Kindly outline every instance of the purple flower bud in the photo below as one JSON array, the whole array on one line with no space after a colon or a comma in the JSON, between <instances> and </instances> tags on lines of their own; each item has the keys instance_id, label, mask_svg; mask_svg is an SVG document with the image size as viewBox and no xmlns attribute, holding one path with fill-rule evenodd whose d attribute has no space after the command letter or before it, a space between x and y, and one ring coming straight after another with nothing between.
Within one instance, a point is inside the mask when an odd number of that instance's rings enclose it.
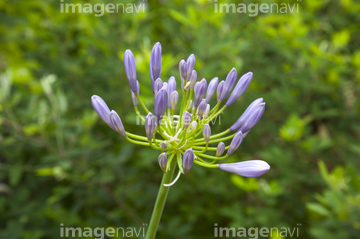
<instances>
[{"instance_id":1,"label":"purple flower bud","mask_svg":"<svg viewBox=\"0 0 360 239\"><path fill-rule=\"evenodd\" d=\"M232 105L243 93L246 90L250 83L253 77L253 73L251 72L247 72L249 73L244 74L239 80L233 91L230 96L225 105L228 106Z\"/></svg>"},{"instance_id":2,"label":"purple flower bud","mask_svg":"<svg viewBox=\"0 0 360 239\"><path fill-rule=\"evenodd\" d=\"M169 78L168 85L168 108L172 109L171 108L171 97L170 97L173 92L176 91L176 81L174 76L172 76Z\"/></svg>"},{"instance_id":3,"label":"purple flower bud","mask_svg":"<svg viewBox=\"0 0 360 239\"><path fill-rule=\"evenodd\" d=\"M138 100L134 92L132 91L131 90L131 95L134 108L135 106L136 108L138 104Z\"/></svg>"},{"instance_id":4,"label":"purple flower bud","mask_svg":"<svg viewBox=\"0 0 360 239\"><path fill-rule=\"evenodd\" d=\"M203 135L204 138L206 143L209 143L210 138L211 134L211 129L209 124L205 124L202 131Z\"/></svg>"},{"instance_id":5,"label":"purple flower bud","mask_svg":"<svg viewBox=\"0 0 360 239\"><path fill-rule=\"evenodd\" d=\"M166 89L164 90L168 91L168 83L167 82L163 82L163 85L161 89Z\"/></svg>"},{"instance_id":6,"label":"purple flower bud","mask_svg":"<svg viewBox=\"0 0 360 239\"><path fill-rule=\"evenodd\" d=\"M214 93L217 88L218 84L218 77L216 77L212 79L209 84L207 90L206 95L206 99L207 103L209 103Z\"/></svg>"},{"instance_id":7,"label":"purple flower bud","mask_svg":"<svg viewBox=\"0 0 360 239\"><path fill-rule=\"evenodd\" d=\"M265 108L265 103L260 103L253 112L254 113L250 114L249 115L245 120L245 121L241 126L239 130L245 133L247 133L250 129L256 125L256 124L261 118L264 112Z\"/></svg>"},{"instance_id":8,"label":"purple flower bud","mask_svg":"<svg viewBox=\"0 0 360 239\"><path fill-rule=\"evenodd\" d=\"M154 113L157 118L157 122L155 123L160 124L161 122L162 116L164 115L166 108L166 107L168 100L168 96L167 91L163 88L156 94L155 98L155 102Z\"/></svg>"},{"instance_id":9,"label":"purple flower bud","mask_svg":"<svg viewBox=\"0 0 360 239\"><path fill-rule=\"evenodd\" d=\"M179 100L179 93L177 91L173 91L170 96L170 105L169 109L175 109L176 105Z\"/></svg>"},{"instance_id":10,"label":"purple flower bud","mask_svg":"<svg viewBox=\"0 0 360 239\"><path fill-rule=\"evenodd\" d=\"M124 54L124 64L126 73L130 86L131 90L136 93L137 92L139 91L137 85L136 70L135 59L133 53L130 51L132 50L126 50Z\"/></svg>"},{"instance_id":11,"label":"purple flower bud","mask_svg":"<svg viewBox=\"0 0 360 239\"><path fill-rule=\"evenodd\" d=\"M227 77L220 96L220 100L223 101L228 95L232 89L236 81L237 77L237 72L235 68L232 68L232 69L227 76Z\"/></svg>"},{"instance_id":12,"label":"purple flower bud","mask_svg":"<svg viewBox=\"0 0 360 239\"><path fill-rule=\"evenodd\" d=\"M195 58L194 54L191 54L186 61L187 69L187 81L191 80L190 79L190 77L194 68L195 64Z\"/></svg>"},{"instance_id":13,"label":"purple flower bud","mask_svg":"<svg viewBox=\"0 0 360 239\"><path fill-rule=\"evenodd\" d=\"M218 85L217 90L217 101L219 102L220 101L220 97L223 89L223 87L225 83L225 81L221 81Z\"/></svg>"},{"instance_id":14,"label":"purple flower bud","mask_svg":"<svg viewBox=\"0 0 360 239\"><path fill-rule=\"evenodd\" d=\"M188 68L186 63L185 60L182 59L179 63L179 70L181 81L181 85L182 89L184 89L185 81L187 81L187 70Z\"/></svg>"},{"instance_id":15,"label":"purple flower bud","mask_svg":"<svg viewBox=\"0 0 360 239\"><path fill-rule=\"evenodd\" d=\"M195 84L197 80L197 72L194 70L193 70L190 77L189 82L190 80L190 89L194 89Z\"/></svg>"},{"instance_id":16,"label":"purple flower bud","mask_svg":"<svg viewBox=\"0 0 360 239\"><path fill-rule=\"evenodd\" d=\"M225 148L225 144L223 142L219 142L218 147L217 145L216 156L217 157L223 156L222 155L224 152Z\"/></svg>"},{"instance_id":17,"label":"purple flower bud","mask_svg":"<svg viewBox=\"0 0 360 239\"><path fill-rule=\"evenodd\" d=\"M166 150L167 148L167 144L165 140L161 142L160 143L160 147L162 150Z\"/></svg>"},{"instance_id":18,"label":"purple flower bud","mask_svg":"<svg viewBox=\"0 0 360 239\"><path fill-rule=\"evenodd\" d=\"M139 94L140 88L139 82L137 80L136 82L136 90L137 91L133 92Z\"/></svg>"},{"instance_id":19,"label":"purple flower bud","mask_svg":"<svg viewBox=\"0 0 360 239\"><path fill-rule=\"evenodd\" d=\"M197 112L199 117L202 118L207 106L207 103L205 99L202 99L202 100L198 107L198 112Z\"/></svg>"},{"instance_id":20,"label":"purple flower bud","mask_svg":"<svg viewBox=\"0 0 360 239\"><path fill-rule=\"evenodd\" d=\"M156 126L154 117L152 113L150 111L146 117L145 122L145 129L146 135L148 140L151 141L153 137L155 130Z\"/></svg>"},{"instance_id":21,"label":"purple flower bud","mask_svg":"<svg viewBox=\"0 0 360 239\"><path fill-rule=\"evenodd\" d=\"M206 109L202 117L205 118L209 115L210 109L210 104L207 104Z\"/></svg>"},{"instance_id":22,"label":"purple flower bud","mask_svg":"<svg viewBox=\"0 0 360 239\"><path fill-rule=\"evenodd\" d=\"M94 109L104 122L110 126L112 128L113 128L112 124L111 124L109 116L110 114L110 109L102 98L96 95L93 95L91 98L92 105Z\"/></svg>"},{"instance_id":23,"label":"purple flower bud","mask_svg":"<svg viewBox=\"0 0 360 239\"><path fill-rule=\"evenodd\" d=\"M262 103L263 103L263 98L259 98L255 100L247 107L247 108L244 112L239 118L229 129L232 131L237 131L245 122L248 117L254 113L258 106Z\"/></svg>"},{"instance_id":24,"label":"purple flower bud","mask_svg":"<svg viewBox=\"0 0 360 239\"><path fill-rule=\"evenodd\" d=\"M109 115L110 121L113 126L113 129L117 132L122 136L126 138L127 136L121 120L117 113L113 110L112 110Z\"/></svg>"},{"instance_id":25,"label":"purple flower bud","mask_svg":"<svg viewBox=\"0 0 360 239\"><path fill-rule=\"evenodd\" d=\"M195 155L192 148L190 148L185 151L183 156L182 163L183 173L185 174L189 172L193 164Z\"/></svg>"},{"instance_id":26,"label":"purple flower bud","mask_svg":"<svg viewBox=\"0 0 360 239\"><path fill-rule=\"evenodd\" d=\"M207 86L207 83L205 79L202 79L199 83L195 88L195 93L194 106L197 107L198 107L205 94Z\"/></svg>"},{"instance_id":27,"label":"purple flower bud","mask_svg":"<svg viewBox=\"0 0 360 239\"><path fill-rule=\"evenodd\" d=\"M150 58L150 73L152 88L154 94L155 92L154 83L156 79L160 78L161 72L161 67L162 61L161 54L162 50L161 45L158 41L153 47Z\"/></svg>"},{"instance_id":28,"label":"purple flower bud","mask_svg":"<svg viewBox=\"0 0 360 239\"><path fill-rule=\"evenodd\" d=\"M158 160L160 167L162 170L162 171L166 172L167 160L167 155L164 151L164 153L161 153L158 158Z\"/></svg>"},{"instance_id":29,"label":"purple flower bud","mask_svg":"<svg viewBox=\"0 0 360 239\"><path fill-rule=\"evenodd\" d=\"M243 133L240 131L238 131L235 135L230 144L229 148L227 152L228 155L230 155L239 147L243 140Z\"/></svg>"},{"instance_id":30,"label":"purple flower bud","mask_svg":"<svg viewBox=\"0 0 360 239\"><path fill-rule=\"evenodd\" d=\"M186 129L187 129L191 122L191 114L187 111L185 111L182 118L185 130Z\"/></svg>"},{"instance_id":31,"label":"purple flower bud","mask_svg":"<svg viewBox=\"0 0 360 239\"><path fill-rule=\"evenodd\" d=\"M191 130L194 130L192 131L196 130L197 126L197 122L195 121L193 121L190 125Z\"/></svg>"},{"instance_id":32,"label":"purple flower bud","mask_svg":"<svg viewBox=\"0 0 360 239\"><path fill-rule=\"evenodd\" d=\"M246 161L235 163L219 164L219 168L223 170L228 172L237 174L246 177L258 177L264 174L270 170L270 166L267 162L260 160L249 160L251 161Z\"/></svg>"},{"instance_id":33,"label":"purple flower bud","mask_svg":"<svg viewBox=\"0 0 360 239\"><path fill-rule=\"evenodd\" d=\"M159 78L157 79L156 80L154 84L154 94L156 95L159 90L163 87L163 81Z\"/></svg>"}]
</instances>

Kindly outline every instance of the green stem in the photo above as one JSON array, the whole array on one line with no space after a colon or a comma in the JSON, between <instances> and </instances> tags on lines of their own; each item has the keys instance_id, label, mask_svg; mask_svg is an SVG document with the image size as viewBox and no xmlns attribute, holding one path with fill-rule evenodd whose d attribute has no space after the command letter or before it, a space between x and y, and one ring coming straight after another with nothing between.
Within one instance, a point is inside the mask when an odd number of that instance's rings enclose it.
<instances>
[{"instance_id":1,"label":"green stem","mask_svg":"<svg viewBox=\"0 0 360 239\"><path fill-rule=\"evenodd\" d=\"M147 239L151 239L155 238L158 227L162 214L165 203L167 198L168 192L170 188L169 187L165 187L164 184L168 184L171 183L175 169L176 160L172 160L169 171L163 174L163 176L158 194L150 221L146 236L145 238Z\"/></svg>"}]
</instances>

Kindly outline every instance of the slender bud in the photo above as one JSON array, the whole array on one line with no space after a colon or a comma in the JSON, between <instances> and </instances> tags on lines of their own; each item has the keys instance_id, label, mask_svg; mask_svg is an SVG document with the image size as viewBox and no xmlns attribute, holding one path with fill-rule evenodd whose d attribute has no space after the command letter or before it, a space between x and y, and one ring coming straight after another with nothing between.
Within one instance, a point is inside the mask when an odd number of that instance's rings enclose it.
<instances>
[{"instance_id":1,"label":"slender bud","mask_svg":"<svg viewBox=\"0 0 360 239\"><path fill-rule=\"evenodd\" d=\"M183 119L184 128L187 129L191 122L191 114L187 111L185 111L183 115L182 121Z\"/></svg>"},{"instance_id":2,"label":"slender bud","mask_svg":"<svg viewBox=\"0 0 360 239\"><path fill-rule=\"evenodd\" d=\"M228 151L227 150L227 155L230 155L239 147L243 140L243 133L240 131L238 131L235 135L230 144Z\"/></svg>"},{"instance_id":3,"label":"slender bud","mask_svg":"<svg viewBox=\"0 0 360 239\"><path fill-rule=\"evenodd\" d=\"M134 107L137 107L138 105L138 100L134 92L132 90L131 92L132 102Z\"/></svg>"},{"instance_id":4,"label":"slender bud","mask_svg":"<svg viewBox=\"0 0 360 239\"><path fill-rule=\"evenodd\" d=\"M249 73L244 74L239 80L233 91L230 96L225 105L228 106L232 105L243 93L246 90L250 83L253 77L253 73L251 72L247 72Z\"/></svg>"},{"instance_id":5,"label":"slender bud","mask_svg":"<svg viewBox=\"0 0 360 239\"><path fill-rule=\"evenodd\" d=\"M161 69L162 59L161 54L162 50L161 45L158 41L153 47L150 58L150 73L152 88L154 94L155 94L155 90L154 83L156 79L160 78L161 73Z\"/></svg>"},{"instance_id":6,"label":"slender bud","mask_svg":"<svg viewBox=\"0 0 360 239\"><path fill-rule=\"evenodd\" d=\"M166 172L167 160L167 155L164 151L164 153L161 153L158 158L158 160L160 167L162 170L162 171Z\"/></svg>"},{"instance_id":7,"label":"slender bud","mask_svg":"<svg viewBox=\"0 0 360 239\"><path fill-rule=\"evenodd\" d=\"M207 103L209 103L213 95L217 88L218 84L218 77L216 77L212 79L209 84L207 90L206 95L206 99Z\"/></svg>"},{"instance_id":8,"label":"slender bud","mask_svg":"<svg viewBox=\"0 0 360 239\"><path fill-rule=\"evenodd\" d=\"M127 136L121 120L117 113L113 110L112 110L109 115L110 121L113 126L113 129L117 132L122 136L126 138Z\"/></svg>"},{"instance_id":9,"label":"slender bud","mask_svg":"<svg viewBox=\"0 0 360 239\"><path fill-rule=\"evenodd\" d=\"M165 112L168 99L168 95L166 90L163 88L156 94L155 98L155 102L154 113L157 118L156 123L159 124L161 123L162 117L163 116Z\"/></svg>"},{"instance_id":10,"label":"slender bud","mask_svg":"<svg viewBox=\"0 0 360 239\"><path fill-rule=\"evenodd\" d=\"M157 78L154 84L154 94L156 95L159 90L163 87L163 81L159 78Z\"/></svg>"},{"instance_id":11,"label":"slender bud","mask_svg":"<svg viewBox=\"0 0 360 239\"><path fill-rule=\"evenodd\" d=\"M225 83L225 81L221 81L218 85L217 90L217 101L219 102L220 101L220 97L223 89L223 87Z\"/></svg>"},{"instance_id":12,"label":"slender bud","mask_svg":"<svg viewBox=\"0 0 360 239\"><path fill-rule=\"evenodd\" d=\"M205 94L207 86L207 83L205 79L202 79L196 87L195 85L195 93L194 106L197 107L198 107Z\"/></svg>"},{"instance_id":13,"label":"slender bud","mask_svg":"<svg viewBox=\"0 0 360 239\"><path fill-rule=\"evenodd\" d=\"M182 59L179 63L179 72L181 80L181 86L184 91L184 85L186 84L187 78L187 68L188 68L186 63L184 59Z\"/></svg>"},{"instance_id":14,"label":"slender bud","mask_svg":"<svg viewBox=\"0 0 360 239\"><path fill-rule=\"evenodd\" d=\"M145 122L145 129L146 135L148 140L151 141L153 137L155 131L156 123L155 125L155 120L153 115L150 111L146 117Z\"/></svg>"},{"instance_id":15,"label":"slender bud","mask_svg":"<svg viewBox=\"0 0 360 239\"><path fill-rule=\"evenodd\" d=\"M190 79L190 77L195 65L195 58L194 54L191 54L186 61L187 69L187 81L191 80Z\"/></svg>"},{"instance_id":16,"label":"slender bud","mask_svg":"<svg viewBox=\"0 0 360 239\"><path fill-rule=\"evenodd\" d=\"M205 124L202 131L203 135L204 138L206 143L209 143L210 138L211 134L211 129L209 124Z\"/></svg>"},{"instance_id":17,"label":"slender bud","mask_svg":"<svg viewBox=\"0 0 360 239\"><path fill-rule=\"evenodd\" d=\"M197 72L194 70L193 70L190 77L189 82L190 80L190 89L194 89L195 84L197 80Z\"/></svg>"},{"instance_id":18,"label":"slender bud","mask_svg":"<svg viewBox=\"0 0 360 239\"><path fill-rule=\"evenodd\" d=\"M198 111L197 113L200 118L202 118L207 106L207 103L205 99L202 99L202 100L198 107Z\"/></svg>"},{"instance_id":19,"label":"slender bud","mask_svg":"<svg viewBox=\"0 0 360 239\"><path fill-rule=\"evenodd\" d=\"M219 142L218 147L217 145L216 156L217 157L223 156L222 155L224 152L225 148L225 144L223 142Z\"/></svg>"},{"instance_id":20,"label":"slender bud","mask_svg":"<svg viewBox=\"0 0 360 239\"><path fill-rule=\"evenodd\" d=\"M133 54L130 50L126 50L124 54L124 64L126 73L130 86L131 90L136 93L137 91L138 93L137 81L136 74L136 70L135 59Z\"/></svg>"},{"instance_id":21,"label":"slender bud","mask_svg":"<svg viewBox=\"0 0 360 239\"><path fill-rule=\"evenodd\" d=\"M173 91L170 97L170 103L171 103L169 108L171 109L175 109L177 103L179 99L179 95L177 91Z\"/></svg>"},{"instance_id":22,"label":"slender bud","mask_svg":"<svg viewBox=\"0 0 360 239\"><path fill-rule=\"evenodd\" d=\"M171 108L171 97L170 97L173 92L176 91L176 81L174 76L172 76L169 78L168 85L168 105L167 103L168 108L172 109Z\"/></svg>"},{"instance_id":23,"label":"slender bud","mask_svg":"<svg viewBox=\"0 0 360 239\"><path fill-rule=\"evenodd\" d=\"M197 126L197 122L195 121L193 121L190 126L191 130L194 130L192 131L196 130Z\"/></svg>"},{"instance_id":24,"label":"slender bud","mask_svg":"<svg viewBox=\"0 0 360 239\"><path fill-rule=\"evenodd\" d=\"M183 156L182 163L183 173L185 174L189 172L193 164L195 155L192 148L190 148L185 151Z\"/></svg>"},{"instance_id":25,"label":"slender bud","mask_svg":"<svg viewBox=\"0 0 360 239\"><path fill-rule=\"evenodd\" d=\"M267 162L260 160L249 160L251 161L246 161L235 163L219 164L219 168L223 170L228 172L237 174L246 177L258 177L264 174L270 170L270 166Z\"/></svg>"},{"instance_id":26,"label":"slender bud","mask_svg":"<svg viewBox=\"0 0 360 239\"><path fill-rule=\"evenodd\" d=\"M168 83L167 82L163 82L163 85L161 89L166 89L164 90L168 91Z\"/></svg>"},{"instance_id":27,"label":"slender bud","mask_svg":"<svg viewBox=\"0 0 360 239\"><path fill-rule=\"evenodd\" d=\"M239 130L241 126L245 123L246 119L250 116L256 111L257 107L259 107L263 102L263 98L259 98L255 100L247 107L247 108L244 112L234 124L229 128L231 131L235 131Z\"/></svg>"},{"instance_id":28,"label":"slender bud","mask_svg":"<svg viewBox=\"0 0 360 239\"><path fill-rule=\"evenodd\" d=\"M161 142L160 143L160 147L162 150L166 150L167 146L167 144L165 140Z\"/></svg>"},{"instance_id":29,"label":"slender bud","mask_svg":"<svg viewBox=\"0 0 360 239\"><path fill-rule=\"evenodd\" d=\"M236 81L237 77L237 72L235 68L232 68L232 69L227 76L227 77L220 96L220 100L223 101L228 95L232 89Z\"/></svg>"},{"instance_id":30,"label":"slender bud","mask_svg":"<svg viewBox=\"0 0 360 239\"><path fill-rule=\"evenodd\" d=\"M94 109L104 122L110 126L112 128L113 128L112 124L111 124L109 116L110 114L110 109L102 98L96 95L93 95L91 98L92 105Z\"/></svg>"},{"instance_id":31,"label":"slender bud","mask_svg":"<svg viewBox=\"0 0 360 239\"><path fill-rule=\"evenodd\" d=\"M265 103L261 103L253 112L253 113L248 116L245 120L244 124L241 126L239 130L244 132L245 133L252 129L261 118L264 112L265 108Z\"/></svg>"},{"instance_id":32,"label":"slender bud","mask_svg":"<svg viewBox=\"0 0 360 239\"><path fill-rule=\"evenodd\" d=\"M207 104L206 110L205 111L203 115L203 118L207 118L208 114L209 116L210 108L210 104Z\"/></svg>"}]
</instances>

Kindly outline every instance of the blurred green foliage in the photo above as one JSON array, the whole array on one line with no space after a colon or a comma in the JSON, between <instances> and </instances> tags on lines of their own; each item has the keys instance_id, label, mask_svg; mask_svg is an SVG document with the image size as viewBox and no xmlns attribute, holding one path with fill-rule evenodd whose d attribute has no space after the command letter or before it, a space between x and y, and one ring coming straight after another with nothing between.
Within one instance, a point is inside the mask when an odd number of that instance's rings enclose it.
<instances>
[{"instance_id":1,"label":"blurred green foliage","mask_svg":"<svg viewBox=\"0 0 360 239\"><path fill-rule=\"evenodd\" d=\"M199 77L224 79L231 67L236 67L239 73L254 72L253 82L241 98L222 115L221 124L212 128L213 133L223 131L236 120L251 101L262 96L267 103L264 116L228 162L260 158L270 163L271 171L257 179L249 179L219 171L196 167L187 175L182 177L171 190L159 230L158 238L213 238L214 223L224 227L294 227L301 223L300 238L358 238L360 233L359 202L359 180L360 52L359 41L360 3L353 0L282 1L292 4L299 3L299 13L287 14L260 14L255 17L238 13L214 13L214 2L205 0L189 1L148 1L146 12L137 14L107 13L100 18L92 14L60 13L60 2L55 0L1 0L0 5L0 227L0 238L21 239L59 238L60 223L76 227L128 227L141 226L149 220L162 174L157 164L157 155L153 150L129 144L101 121L91 107L90 98L93 93L102 96L109 106L120 114L127 131L145 134L143 127L136 125L135 114L132 110L130 92L122 62L123 52L130 48L135 54L142 99L149 105L153 104L148 65L152 45L159 40L163 47L163 75L166 79L172 75L178 78L178 62L193 52L196 57L196 67ZM73 2L105 3L117 1L89 0ZM234 0L218 2L239 3ZM244 3L263 2L245 0ZM277 3L283 2L272 0L266 2Z\"/></svg>"}]
</instances>

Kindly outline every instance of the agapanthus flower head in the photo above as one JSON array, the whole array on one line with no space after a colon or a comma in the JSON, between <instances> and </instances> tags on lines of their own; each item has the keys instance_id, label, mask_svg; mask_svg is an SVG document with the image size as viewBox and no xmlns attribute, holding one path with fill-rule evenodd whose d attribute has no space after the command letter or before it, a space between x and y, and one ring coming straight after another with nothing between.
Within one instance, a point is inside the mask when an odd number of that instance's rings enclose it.
<instances>
[{"instance_id":1,"label":"agapanthus flower head","mask_svg":"<svg viewBox=\"0 0 360 239\"><path fill-rule=\"evenodd\" d=\"M228 164L219 162L233 155L249 132L261 118L265 109L265 103L262 98L257 99L251 103L235 123L229 128L223 132L212 134L210 125L221 113L232 105L245 91L252 79L252 72L248 72L241 77L235 87L237 72L235 68L231 69L225 80L219 81L218 77L213 77L209 84L205 78L197 82L198 77L195 68L195 57L193 53L185 60L181 60L179 64L180 79L170 76L168 82L164 82L160 79L161 69L161 43L156 43L152 50L150 58L150 75L153 93L155 94L154 101L154 109L152 114L141 99L139 82L136 77L135 59L133 54L130 50L126 50L124 56L125 71L130 85L132 100L135 112L145 125L145 136L126 132L119 116L115 111L111 111L103 99L96 95L91 97L91 101L95 110L105 123L131 143L150 147L161 152L158 158L160 168L166 173L178 167L179 171L175 181L180 177L181 173L190 173L193 164L209 168L217 168L247 177L257 177L268 171L270 167L265 161L257 160ZM209 103L216 92L217 103L212 108ZM181 91L176 88L179 79L181 83ZM144 111L147 116L143 116L139 110ZM171 186L172 184L165 184L165 186ZM228 101L223 102L229 96Z\"/></svg>"}]
</instances>

